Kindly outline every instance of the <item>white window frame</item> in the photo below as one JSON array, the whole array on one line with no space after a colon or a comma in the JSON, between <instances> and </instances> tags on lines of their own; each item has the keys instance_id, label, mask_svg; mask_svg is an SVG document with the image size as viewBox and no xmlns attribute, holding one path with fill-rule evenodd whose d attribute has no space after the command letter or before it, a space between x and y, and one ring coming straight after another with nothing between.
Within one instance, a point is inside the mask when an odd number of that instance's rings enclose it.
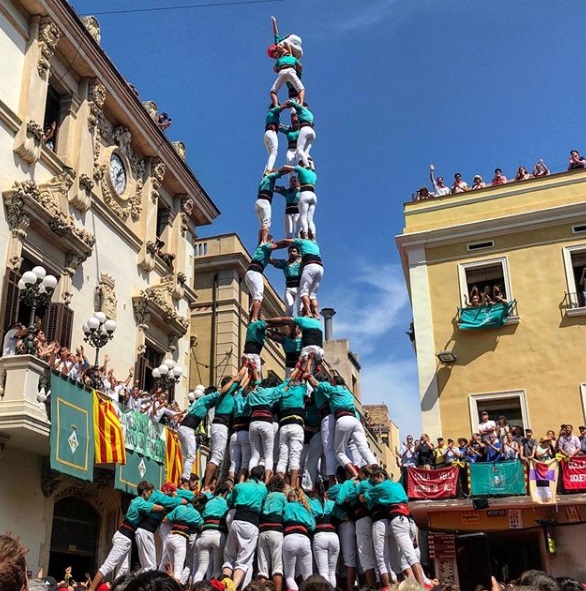
<instances>
[{"instance_id":1,"label":"white window frame","mask_svg":"<svg viewBox=\"0 0 586 591\"><path fill-rule=\"evenodd\" d=\"M567 294L577 294L574 296L569 296L570 305L571 307L566 310L567 316L579 316L586 315L586 306L579 306L579 300L577 295L578 289L574 282L574 275L572 263L572 254L577 253L586 253L586 244L582 244L580 245L566 246L562 248L562 253L566 278L567 290Z\"/></svg>"},{"instance_id":2,"label":"white window frame","mask_svg":"<svg viewBox=\"0 0 586 591\"><path fill-rule=\"evenodd\" d=\"M485 259L472 262L458 264L458 268L460 288L461 307L466 307L467 303L467 298L469 297L467 280L466 275L466 270L485 267L491 267L500 264L503 271L503 281L506 294L508 300L511 301L514 299L510 277L508 261L507 257L499 257L495 258Z\"/></svg>"},{"instance_id":3,"label":"white window frame","mask_svg":"<svg viewBox=\"0 0 586 591\"><path fill-rule=\"evenodd\" d=\"M580 386L580 391L582 408L583 416L584 423L586 423L586 383L581 383Z\"/></svg>"},{"instance_id":4,"label":"white window frame","mask_svg":"<svg viewBox=\"0 0 586 591\"><path fill-rule=\"evenodd\" d=\"M524 428L530 427L529 413L528 409L526 392L523 388L518 390L513 390L484 393L473 393L468 395L470 418L470 422L473 433L478 432L479 421L478 402L487 401L493 401L503 399L518 397L521 411ZM583 404L584 402L584 391L583 389ZM586 384L583 385L586 389ZM491 420L495 420L493 417Z\"/></svg>"}]
</instances>

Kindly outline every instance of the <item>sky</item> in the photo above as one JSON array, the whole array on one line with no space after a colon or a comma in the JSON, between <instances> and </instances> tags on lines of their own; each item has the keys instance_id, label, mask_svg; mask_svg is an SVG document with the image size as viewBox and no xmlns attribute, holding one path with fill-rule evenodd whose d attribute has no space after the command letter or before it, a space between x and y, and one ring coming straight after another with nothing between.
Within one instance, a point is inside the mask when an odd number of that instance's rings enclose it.
<instances>
[{"instance_id":1,"label":"sky","mask_svg":"<svg viewBox=\"0 0 586 591\"><path fill-rule=\"evenodd\" d=\"M402 435L421 432L416 359L406 332L411 320L411 309L394 237L403 230L403 204L418 187L428 183L429 163L449 182L458 170L469 184L476 173L489 182L497 166L510 178L520 164L530 168L541 157L553 172L565 170L570 149L585 149L584 30L586 3L561 0L492 0L276 0L252 3L232 0L72 0L79 15L96 14L101 26L102 46L123 75L137 87L142 100L152 100L174 120L167 137L187 143L187 162L222 213L214 224L200 229L200 237L237 231L251 252L255 247L258 224L254 209L257 186L267 158L263 140L265 114L274 73L265 49L272 42L270 15L276 15L281 33L295 33L303 38L306 99L315 115L317 139L312 150L318 173L316 225L325 266L319 306L335 308L334 337L347 339L360 360L363 403L386 404ZM276 195L273 204L273 234L280 239L283 201ZM205 4L200 8L105 14L100 12ZM279 291L284 284L280 270L266 272ZM278 162L283 163L285 145L282 141Z\"/></svg>"}]
</instances>

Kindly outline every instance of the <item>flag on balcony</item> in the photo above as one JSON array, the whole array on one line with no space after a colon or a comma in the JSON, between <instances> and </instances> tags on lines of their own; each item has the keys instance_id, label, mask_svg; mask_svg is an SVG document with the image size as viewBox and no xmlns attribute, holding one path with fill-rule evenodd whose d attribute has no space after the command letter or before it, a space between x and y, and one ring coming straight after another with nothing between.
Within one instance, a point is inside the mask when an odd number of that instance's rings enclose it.
<instances>
[{"instance_id":1,"label":"flag on balcony","mask_svg":"<svg viewBox=\"0 0 586 591\"><path fill-rule=\"evenodd\" d=\"M166 454L165 459L166 481L175 483L176 485L180 485L183 463L183 461L180 444L177 432L169 428L165 428L166 438Z\"/></svg>"},{"instance_id":2,"label":"flag on balcony","mask_svg":"<svg viewBox=\"0 0 586 591\"><path fill-rule=\"evenodd\" d=\"M95 464L111 463L126 464L126 453L122 428L117 413L111 400L94 390L94 432Z\"/></svg>"},{"instance_id":3,"label":"flag on balcony","mask_svg":"<svg viewBox=\"0 0 586 591\"><path fill-rule=\"evenodd\" d=\"M410 467L407 469L408 499L435 499L456 497L459 469L458 465L444 468L432 470L427 470Z\"/></svg>"},{"instance_id":4,"label":"flag on balcony","mask_svg":"<svg viewBox=\"0 0 586 591\"><path fill-rule=\"evenodd\" d=\"M586 456L576 456L568 461L566 460L562 461L562 474L564 490L573 492L586 490Z\"/></svg>"},{"instance_id":5,"label":"flag on balcony","mask_svg":"<svg viewBox=\"0 0 586 591\"><path fill-rule=\"evenodd\" d=\"M512 495L522 495L526 494L525 474L522 463L517 460L512 461L494 462L469 463L471 494L474 495L509 496Z\"/></svg>"},{"instance_id":6,"label":"flag on balcony","mask_svg":"<svg viewBox=\"0 0 586 591\"><path fill-rule=\"evenodd\" d=\"M51 420L50 443L50 467L58 472L84 480L92 481L94 460L93 413L92 396L82 388L56 375L51 375Z\"/></svg>"},{"instance_id":7,"label":"flag on balcony","mask_svg":"<svg viewBox=\"0 0 586 591\"><path fill-rule=\"evenodd\" d=\"M535 503L542 504L555 504L557 500L556 492L557 486L559 463L556 459L541 461L534 459L529 459L529 491L532 499Z\"/></svg>"},{"instance_id":8,"label":"flag on balcony","mask_svg":"<svg viewBox=\"0 0 586 591\"><path fill-rule=\"evenodd\" d=\"M166 443L164 433L164 426L153 420L145 414L127 409L124 405L118 404L119 418L122 428L126 450L134 452L149 459L155 460L158 464L165 464Z\"/></svg>"},{"instance_id":9,"label":"flag on balcony","mask_svg":"<svg viewBox=\"0 0 586 591\"><path fill-rule=\"evenodd\" d=\"M500 303L492 305L476 306L459 309L460 318L459 321L459 328L462 330L491 328L504 326L516 302L514 301L506 304Z\"/></svg>"},{"instance_id":10,"label":"flag on balcony","mask_svg":"<svg viewBox=\"0 0 586 591\"><path fill-rule=\"evenodd\" d=\"M160 463L134 452L127 450L126 457L126 465L116 464L114 488L130 494L136 495L136 486L140 481L145 480L154 484L155 488L159 489L164 482L164 464Z\"/></svg>"}]
</instances>

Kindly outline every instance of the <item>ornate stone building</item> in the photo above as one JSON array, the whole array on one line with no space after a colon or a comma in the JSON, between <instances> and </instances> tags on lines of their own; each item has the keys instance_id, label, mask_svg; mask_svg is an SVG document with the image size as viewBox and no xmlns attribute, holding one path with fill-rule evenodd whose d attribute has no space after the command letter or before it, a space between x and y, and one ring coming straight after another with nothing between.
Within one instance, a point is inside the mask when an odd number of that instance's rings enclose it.
<instances>
[{"instance_id":1,"label":"ornate stone building","mask_svg":"<svg viewBox=\"0 0 586 591\"><path fill-rule=\"evenodd\" d=\"M197 299L194 289L194 249L196 226L210 224L220 213L185 162L185 145L170 143L156 123L157 107L151 100L143 106L131 85L121 76L99 44L99 24L92 16L81 21L65 0L4 0L0 5L0 125L0 254L1 324L3 335L15 321L29 322L30 308L19 300L18 282L23 272L41 264L59 280L50 304L37 310L38 321L48 337L73 348L82 344L82 324L98 309L118 323L114 339L104 348L117 375L125 379L129 368L135 368L135 379L149 387L152 369L168 356L188 370L190 311ZM49 451L49 423L45 411L37 402L38 381L45 364L30 356L0 358L0 530L12 530L29 548L29 568L59 566L65 561L94 570L93 556L88 562L88 542L99 560L103 559L121 512L121 495L110 487L111 470L102 470L91 484L49 473L46 461ZM175 389L175 397L185 405L188 382L187 370Z\"/></svg>"}]
</instances>

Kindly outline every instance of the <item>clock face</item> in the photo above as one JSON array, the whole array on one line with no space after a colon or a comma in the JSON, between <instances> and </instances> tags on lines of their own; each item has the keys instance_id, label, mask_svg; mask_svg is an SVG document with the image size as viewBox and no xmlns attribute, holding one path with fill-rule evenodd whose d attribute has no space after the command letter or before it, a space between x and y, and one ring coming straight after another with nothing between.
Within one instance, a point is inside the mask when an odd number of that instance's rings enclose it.
<instances>
[{"instance_id":1,"label":"clock face","mask_svg":"<svg viewBox=\"0 0 586 591\"><path fill-rule=\"evenodd\" d=\"M113 187L118 195L122 195L125 191L127 186L127 173L123 162L120 156L116 153L112 153L110 160L110 179Z\"/></svg>"}]
</instances>

